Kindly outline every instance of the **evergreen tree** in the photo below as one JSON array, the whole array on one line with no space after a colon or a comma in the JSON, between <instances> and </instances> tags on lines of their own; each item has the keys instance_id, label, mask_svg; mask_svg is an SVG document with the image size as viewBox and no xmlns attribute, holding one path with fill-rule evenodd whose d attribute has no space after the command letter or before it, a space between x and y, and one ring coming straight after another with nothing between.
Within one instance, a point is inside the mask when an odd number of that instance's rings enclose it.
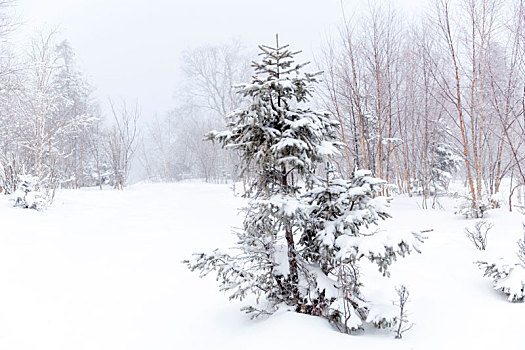
<instances>
[{"instance_id":1,"label":"evergreen tree","mask_svg":"<svg viewBox=\"0 0 525 350\"><path fill-rule=\"evenodd\" d=\"M38 190L39 187L38 178L34 176L28 175L19 175L18 182L18 187L15 192L11 195L11 199L14 203L15 207L40 210L45 209L49 203L44 193Z\"/></svg>"},{"instance_id":2,"label":"evergreen tree","mask_svg":"<svg viewBox=\"0 0 525 350\"><path fill-rule=\"evenodd\" d=\"M276 47L260 46L262 61L254 64L256 75L250 84L241 84L237 92L252 102L248 107L233 112L230 116L229 131L208 133L209 139L218 141L226 148L236 150L240 156L242 172L252 174L251 185L246 194L250 199L242 229L237 232L239 239L237 254L227 254L217 250L210 254L196 254L193 260L185 262L191 270L201 270L201 276L215 270L221 283L221 290L230 291L230 298L242 299L249 293L257 295L259 309L247 306L246 311L262 314L272 313L282 303L292 307L298 312L329 317L338 327L343 323L345 331L359 328L368 311L365 300L359 293L360 283L356 274L356 262L364 256L377 263L382 271L399 255L407 254L420 237L410 234L397 241L390 238L387 244L381 243L382 250L369 251L359 240L366 238L359 234L359 227L375 223L379 219L388 217L382 197L374 198L383 181L372 177L368 171L355 171L351 180L336 179L329 170L326 181L316 175L316 169L323 159L336 155L341 144L336 140L337 122L333 121L327 113L314 111L307 106L319 73L302 73L303 64L294 64L294 53L287 46L279 47L278 42ZM354 327L345 326L349 323L341 321L341 317L352 318ZM351 315L345 311L350 305L354 311Z\"/></svg>"},{"instance_id":3,"label":"evergreen tree","mask_svg":"<svg viewBox=\"0 0 525 350\"><path fill-rule=\"evenodd\" d=\"M311 177L322 156L336 152L334 139L336 122L330 120L328 114L303 108L312 94L313 85L317 82L317 73L302 73L301 69L307 64L294 64L293 56L299 52L293 52L286 46L281 47L277 44L276 48L261 46L262 63L254 63L255 75L252 83L239 86L238 93L253 102L246 108L237 110L229 116L231 130L219 133L211 132L208 137L220 141L225 147L239 151L241 159L241 171L256 174L249 192L252 200L248 209L243 232L239 233L242 245L250 247L248 255L260 252L261 265L267 267L271 286L268 292L278 300L296 305L300 303L298 262L294 239L294 233L303 219L300 203L298 199L299 187L292 181L293 175L303 177L308 187L311 183ZM282 235L285 242L280 242ZM283 264L289 267L283 269Z\"/></svg>"},{"instance_id":4,"label":"evergreen tree","mask_svg":"<svg viewBox=\"0 0 525 350\"><path fill-rule=\"evenodd\" d=\"M431 183L431 191L435 194L448 191L448 186L453 174L458 170L461 163L461 159L454 151L450 145L443 143L439 143L435 146L434 155L434 160L431 173L432 178Z\"/></svg>"}]
</instances>

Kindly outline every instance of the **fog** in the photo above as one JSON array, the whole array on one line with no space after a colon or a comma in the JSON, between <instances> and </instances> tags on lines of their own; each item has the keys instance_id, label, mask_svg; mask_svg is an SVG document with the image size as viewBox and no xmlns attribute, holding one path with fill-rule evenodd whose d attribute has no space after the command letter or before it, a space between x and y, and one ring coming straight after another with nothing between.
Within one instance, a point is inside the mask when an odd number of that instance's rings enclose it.
<instances>
[{"instance_id":1,"label":"fog","mask_svg":"<svg viewBox=\"0 0 525 350\"><path fill-rule=\"evenodd\" d=\"M185 1L158 0L148 1L114 0L107 1L97 0L19 0L17 10L24 22L19 35L29 36L37 28L58 28L62 37L67 38L73 47L82 70L97 89L96 95L103 100L108 96L115 98L138 99L143 113L143 118L148 118L157 113L162 115L173 107L173 96L178 85L180 55L184 49L203 45L228 42L235 38L254 48L261 43L273 43L275 33L279 33L283 41L303 50L309 56L320 44L322 38L335 28L341 18L341 5L339 1L265 1L262 7L260 2L233 0L220 1L210 0Z\"/></svg>"}]
</instances>

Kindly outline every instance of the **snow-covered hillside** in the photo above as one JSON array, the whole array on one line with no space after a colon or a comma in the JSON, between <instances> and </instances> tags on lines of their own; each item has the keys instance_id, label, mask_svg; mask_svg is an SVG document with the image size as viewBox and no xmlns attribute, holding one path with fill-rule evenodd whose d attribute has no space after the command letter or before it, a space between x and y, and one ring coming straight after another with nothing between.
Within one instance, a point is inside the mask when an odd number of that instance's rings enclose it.
<instances>
[{"instance_id":1,"label":"snow-covered hillside","mask_svg":"<svg viewBox=\"0 0 525 350\"><path fill-rule=\"evenodd\" d=\"M492 283L474 263L485 255L514 257L518 239L522 237L521 215L502 209L491 211L488 218L494 225L488 236L488 250L481 255L462 232L474 222L453 214L453 200L442 200L445 210L419 210L420 199L398 197L392 203L393 219L385 221L383 227L394 232L432 230L422 248L422 254L413 254L391 266L391 279L385 280L370 266L363 266L365 293L381 293L386 299L395 297L394 286L404 283L410 291L409 318L416 325L399 340L395 340L392 332L370 329L365 334L352 336L337 333L322 319L281 311L267 319L252 321L238 309L243 305L230 302L218 291L213 277L199 279L198 274L189 272L181 261L190 257L192 252L231 246L236 238L230 234L230 226L240 225L242 218L236 211L243 201L233 195L230 186L193 183L178 184L142 184L125 191L61 191L52 206L44 212L11 208L5 196L0 197L0 349L12 350L131 349L237 349L289 348L316 349L323 347L362 349L524 349L525 303L510 304L504 295L492 289Z\"/></svg>"}]
</instances>

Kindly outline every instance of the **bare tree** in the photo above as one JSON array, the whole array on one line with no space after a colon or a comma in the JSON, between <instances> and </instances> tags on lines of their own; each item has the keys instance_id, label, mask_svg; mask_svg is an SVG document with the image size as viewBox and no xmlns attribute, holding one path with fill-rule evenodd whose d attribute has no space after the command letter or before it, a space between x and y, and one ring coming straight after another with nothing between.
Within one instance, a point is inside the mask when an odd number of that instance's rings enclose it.
<instances>
[{"instance_id":1,"label":"bare tree","mask_svg":"<svg viewBox=\"0 0 525 350\"><path fill-rule=\"evenodd\" d=\"M182 58L182 70L185 76L185 84L180 94L186 99L186 103L198 108L203 108L213 112L224 118L232 111L240 107L243 102L243 98L235 94L233 87L238 84L249 79L252 71L250 64L250 59L247 50L240 41L235 40L228 44L212 46L204 46L184 51Z\"/></svg>"},{"instance_id":2,"label":"bare tree","mask_svg":"<svg viewBox=\"0 0 525 350\"><path fill-rule=\"evenodd\" d=\"M138 136L138 132L137 123L140 115L137 101L134 106L130 108L125 101L122 101L120 106L116 107L110 99L109 102L113 118L114 124L108 136L107 150L111 165L113 174L113 186L118 189L122 190L127 183L132 159L136 149Z\"/></svg>"},{"instance_id":3,"label":"bare tree","mask_svg":"<svg viewBox=\"0 0 525 350\"><path fill-rule=\"evenodd\" d=\"M87 150L93 162L93 167L95 171L97 177L95 183L102 191L109 168L109 164L106 149L106 144L108 136L102 129L100 120L92 125L92 130L87 135L87 140L86 140L88 148Z\"/></svg>"},{"instance_id":4,"label":"bare tree","mask_svg":"<svg viewBox=\"0 0 525 350\"><path fill-rule=\"evenodd\" d=\"M226 152L214 144L203 141L204 134L210 130L225 128L227 114L243 105L243 97L234 93L234 86L249 79L252 69L250 65L249 53L238 40L227 44L211 46L204 46L186 50L182 56L182 70L184 78L176 97L177 106L164 118L158 118L151 123L143 141L139 157L150 179L168 181L177 180L189 176L202 178L206 181L225 181L229 179L236 179L236 167L238 163L235 152Z\"/></svg>"}]
</instances>

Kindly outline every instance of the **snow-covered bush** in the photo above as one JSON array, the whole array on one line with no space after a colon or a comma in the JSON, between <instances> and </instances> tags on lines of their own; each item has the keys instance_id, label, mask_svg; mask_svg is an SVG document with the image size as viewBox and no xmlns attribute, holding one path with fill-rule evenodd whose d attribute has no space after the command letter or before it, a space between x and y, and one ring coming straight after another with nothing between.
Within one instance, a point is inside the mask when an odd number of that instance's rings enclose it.
<instances>
[{"instance_id":1,"label":"snow-covered bush","mask_svg":"<svg viewBox=\"0 0 525 350\"><path fill-rule=\"evenodd\" d=\"M525 267L521 264L510 264L500 260L501 261L489 263L481 261L477 262L478 266L482 269L484 269L484 276L493 278L494 282L493 283L494 289L499 290L508 296L508 300L512 302L520 302L525 300Z\"/></svg>"},{"instance_id":2,"label":"snow-covered bush","mask_svg":"<svg viewBox=\"0 0 525 350\"><path fill-rule=\"evenodd\" d=\"M18 178L18 186L14 193L11 195L11 199L14 203L14 206L17 207L40 210L47 208L48 203L47 199L44 193L38 190L39 182L38 178L34 176L28 175L20 175Z\"/></svg>"},{"instance_id":3,"label":"snow-covered bush","mask_svg":"<svg viewBox=\"0 0 525 350\"><path fill-rule=\"evenodd\" d=\"M489 198L478 199L474 200L468 195L462 195L455 193L454 197L460 200L456 210L455 214L459 214L465 216L465 218L483 218L485 214L488 210L493 209L495 205L494 201Z\"/></svg>"},{"instance_id":4,"label":"snow-covered bush","mask_svg":"<svg viewBox=\"0 0 525 350\"><path fill-rule=\"evenodd\" d=\"M520 302L525 301L525 234L523 239L518 240L518 251L517 256L519 260L519 263L509 263L501 259L496 262L490 262L478 261L477 263L480 268L484 269L484 275L493 278L494 282L494 289L499 290L506 294L510 302ZM525 230L525 223L524 225L524 232Z\"/></svg>"},{"instance_id":5,"label":"snow-covered bush","mask_svg":"<svg viewBox=\"0 0 525 350\"><path fill-rule=\"evenodd\" d=\"M301 313L325 317L341 331L348 332L359 329L366 321L382 327L393 323L393 313L371 312L373 304L361 293L362 282L359 277L359 262L365 258L376 264L383 275L388 275L387 267L399 257L418 249L422 237L417 234L394 235L384 232L364 234L363 229L389 217L386 198L378 196L385 181L373 177L368 170L353 171L349 180L340 179L330 170L325 178L320 178L315 171L318 165L336 155L341 144L336 140L338 122L331 120L326 112L313 111L306 105L317 81L317 74L301 73L302 64L294 64L294 53L287 46L273 48L261 45L262 63L253 63L257 74L251 84L242 84L237 88L240 94L252 101L250 105L231 114L228 131L208 133L208 138L221 143L223 147L237 151L241 161L241 172L252 175L245 195L249 200L242 229L237 230L238 246L227 252L215 251L210 254L198 253L190 260L183 261L192 270L200 270L201 277L215 271L220 282L220 290L228 292L231 299L242 299L249 294L256 296L257 305L245 307L245 311L260 315L272 314L281 304Z\"/></svg>"}]
</instances>

